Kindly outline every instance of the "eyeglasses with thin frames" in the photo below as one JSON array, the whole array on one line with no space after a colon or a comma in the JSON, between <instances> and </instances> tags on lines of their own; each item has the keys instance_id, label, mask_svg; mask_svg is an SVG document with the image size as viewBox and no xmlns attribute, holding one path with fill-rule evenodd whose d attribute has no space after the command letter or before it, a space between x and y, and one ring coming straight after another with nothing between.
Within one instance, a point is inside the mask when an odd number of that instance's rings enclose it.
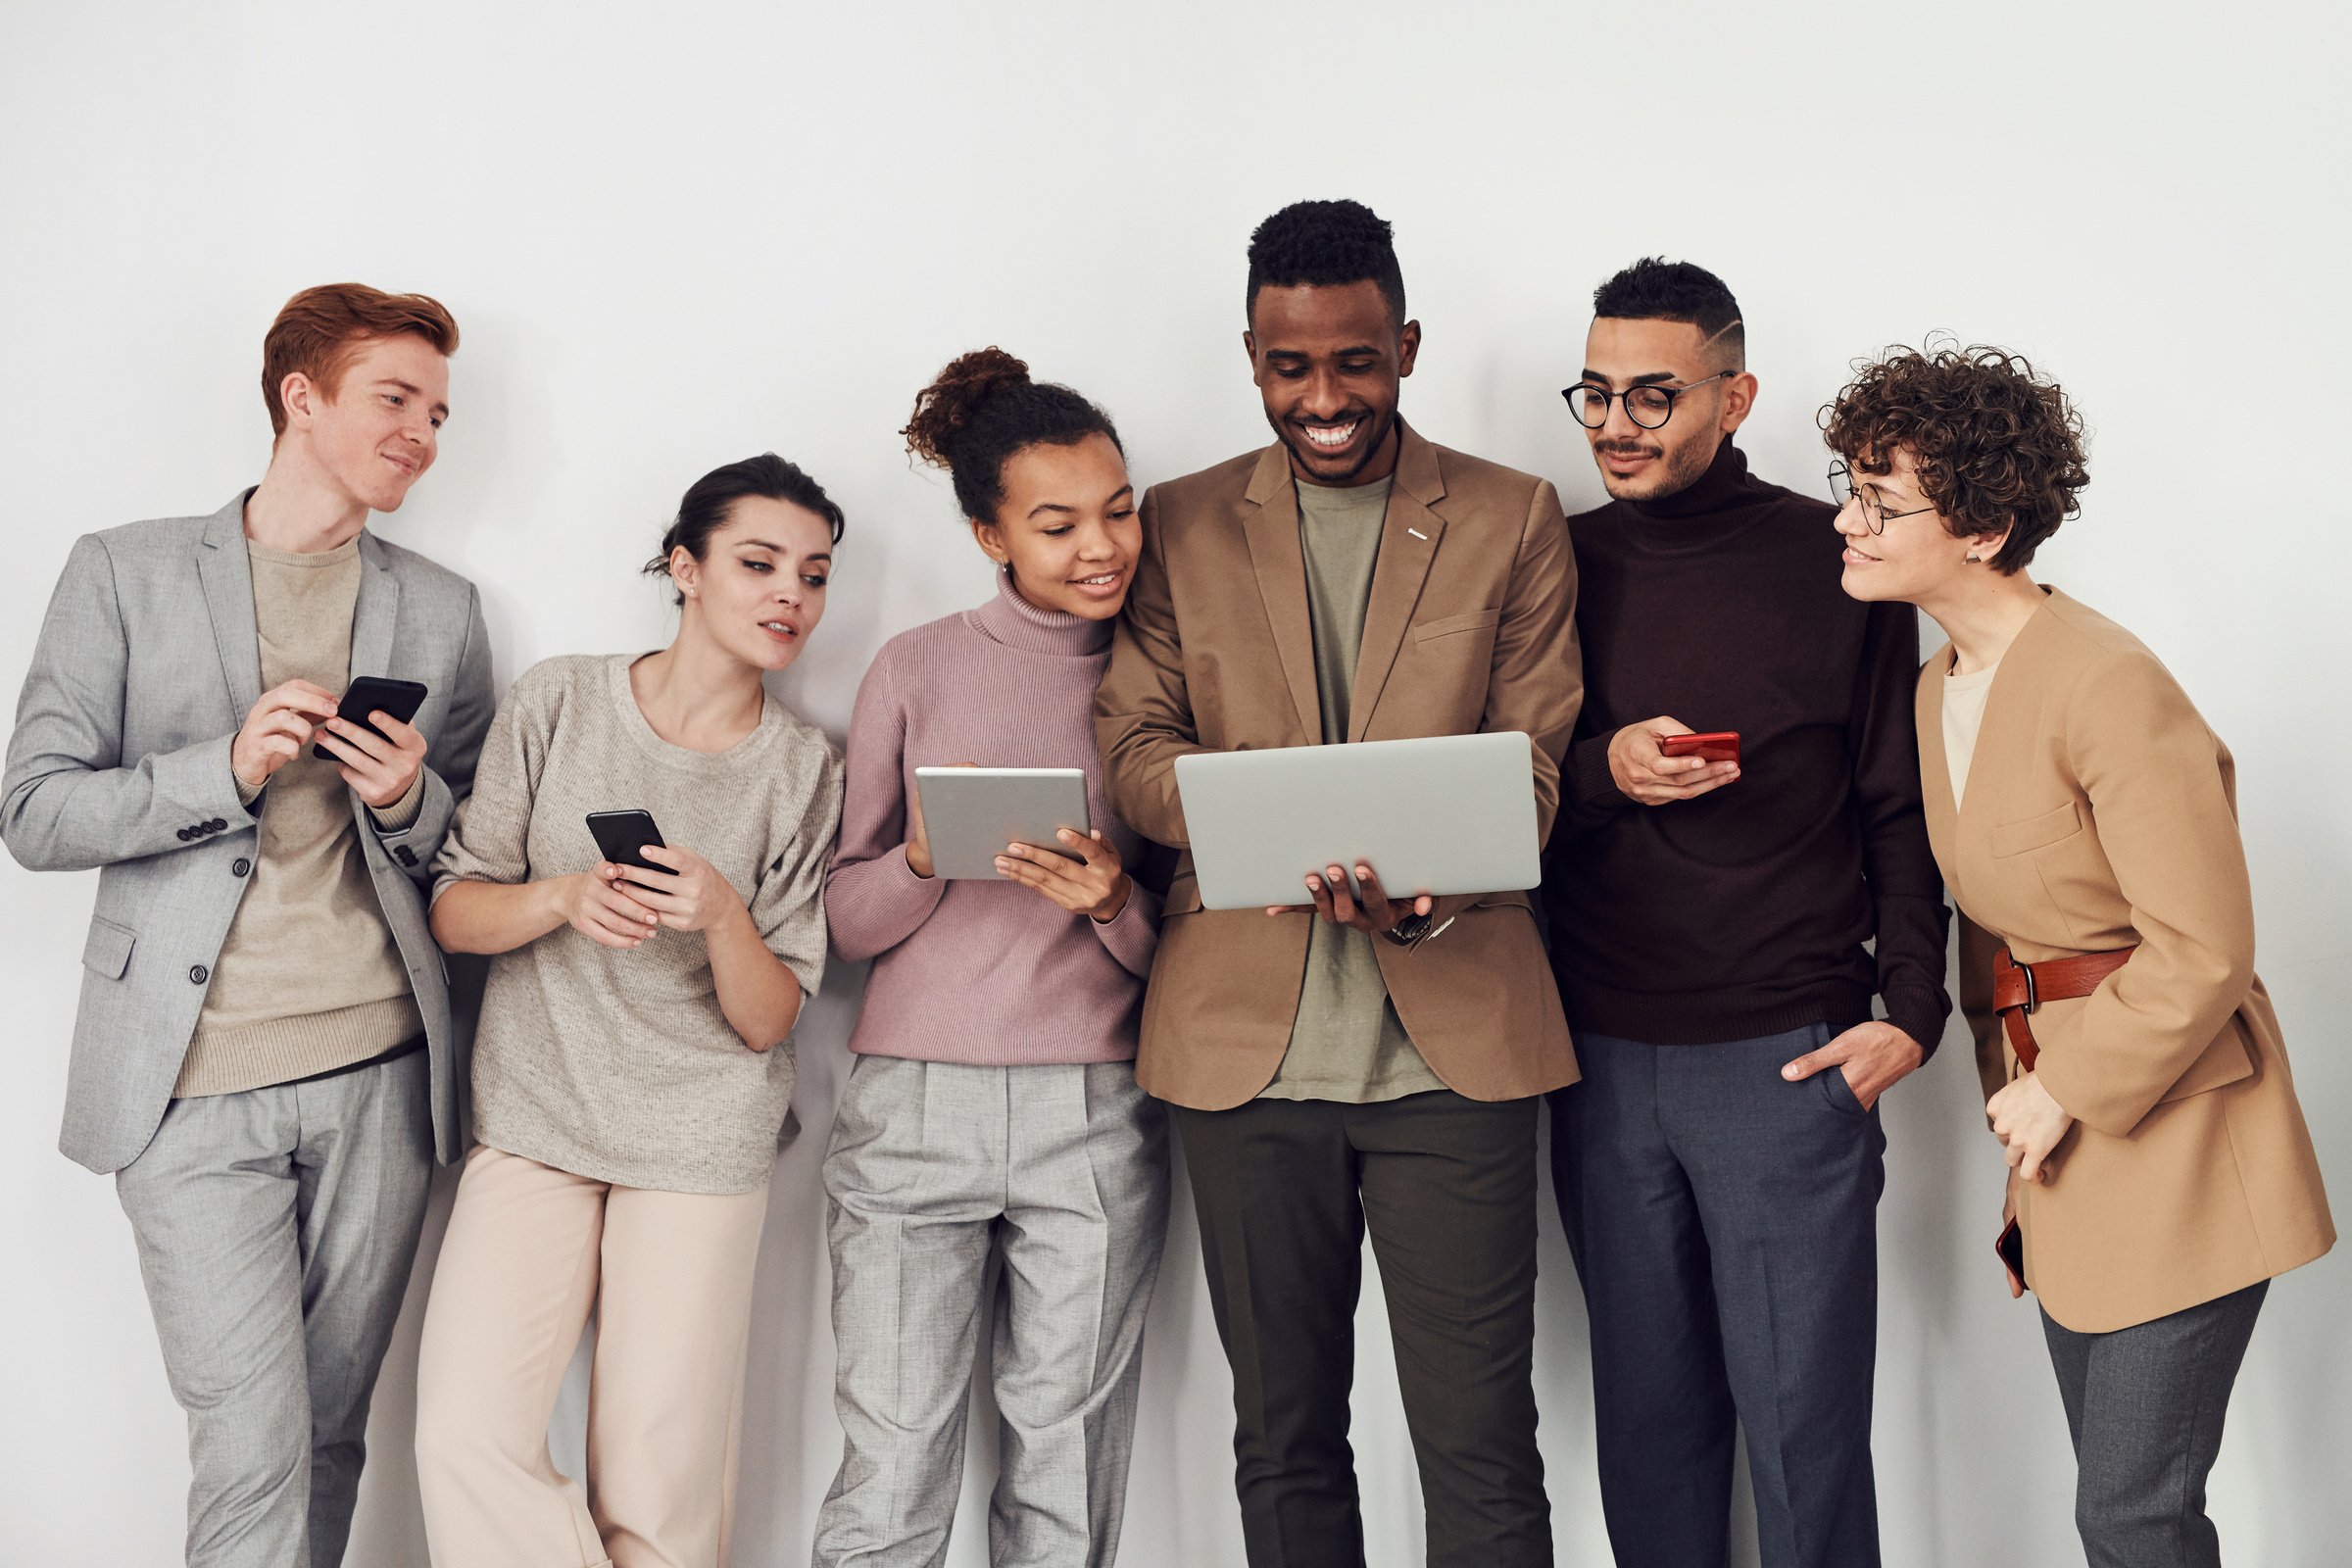
<instances>
[{"instance_id":1,"label":"eyeglasses with thin frames","mask_svg":"<svg viewBox=\"0 0 2352 1568\"><path fill-rule=\"evenodd\" d=\"M1882 535L1887 519L1935 511L1934 507L1922 507L1894 513L1886 512L1867 483L1857 485L1850 467L1842 460L1832 464L1829 470L1830 492L1841 511L1849 501L1858 503L1864 522L1873 535Z\"/></svg>"},{"instance_id":2,"label":"eyeglasses with thin frames","mask_svg":"<svg viewBox=\"0 0 2352 1568\"><path fill-rule=\"evenodd\" d=\"M1729 368L1683 385L1643 384L1618 392L1592 382L1582 382L1561 391L1577 420L1588 429L1599 430L1606 424L1611 404L1622 399L1629 419L1639 428L1653 430L1663 427L1671 418L1675 401L1683 394L1740 372Z\"/></svg>"}]
</instances>

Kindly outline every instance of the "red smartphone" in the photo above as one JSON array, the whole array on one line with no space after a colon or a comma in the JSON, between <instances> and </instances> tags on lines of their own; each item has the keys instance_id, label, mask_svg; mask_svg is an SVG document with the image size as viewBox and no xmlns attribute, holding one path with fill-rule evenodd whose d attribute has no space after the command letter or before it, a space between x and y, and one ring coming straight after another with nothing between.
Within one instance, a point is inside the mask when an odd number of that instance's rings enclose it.
<instances>
[{"instance_id":1,"label":"red smartphone","mask_svg":"<svg viewBox=\"0 0 2352 1568\"><path fill-rule=\"evenodd\" d=\"M1995 1250L2007 1270L2023 1285L2028 1284L2026 1279L2021 1228L2018 1221L2013 1218L2007 1222L1995 1244Z\"/></svg>"},{"instance_id":2,"label":"red smartphone","mask_svg":"<svg viewBox=\"0 0 2352 1568\"><path fill-rule=\"evenodd\" d=\"M1668 757L1697 757L1708 762L1739 762L1740 753L1740 738L1738 732L1707 732L1674 735L1661 738L1660 745L1661 754Z\"/></svg>"}]
</instances>

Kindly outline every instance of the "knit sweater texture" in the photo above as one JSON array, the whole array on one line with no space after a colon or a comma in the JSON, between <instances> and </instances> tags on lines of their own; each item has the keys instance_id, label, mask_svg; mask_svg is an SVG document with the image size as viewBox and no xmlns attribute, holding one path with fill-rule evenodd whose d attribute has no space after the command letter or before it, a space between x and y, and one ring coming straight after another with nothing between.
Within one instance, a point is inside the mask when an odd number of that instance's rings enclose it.
<instances>
[{"instance_id":1,"label":"knit sweater texture","mask_svg":"<svg viewBox=\"0 0 2352 1568\"><path fill-rule=\"evenodd\" d=\"M842 834L826 888L833 947L846 958L874 960L851 1049L859 1053L944 1062L1001 1066L1130 1059L1136 1052L1142 996L1156 942L1158 900L1139 882L1116 918L1100 923L1012 881L917 877L906 860L906 808L919 766L1079 767L1085 771L1090 824L1103 831L1132 870L1146 846L1112 815L1103 787L1093 723L1093 697L1109 657L1112 623L1036 608L1001 572L997 597L976 609L917 626L884 644L860 686L851 728Z\"/></svg>"},{"instance_id":2,"label":"knit sweater texture","mask_svg":"<svg viewBox=\"0 0 2352 1568\"><path fill-rule=\"evenodd\" d=\"M1920 657L1916 612L1906 604L1862 605L1844 594L1834 508L1757 479L1729 440L1693 486L1653 503L1613 503L1569 520L1581 581L1578 618L1587 685L1544 878L1555 968L1572 1024L1607 1035L1671 1046L1756 1038L1818 1022L1841 1029L1869 1019L1876 992L1888 1019L1932 1054L1951 1006L1942 983L1948 914L1924 825L1912 695ZM1741 776L1700 798L1651 808L1618 791L1608 767L1608 744L1622 727L1662 715L1742 736Z\"/></svg>"},{"instance_id":3,"label":"knit sweater texture","mask_svg":"<svg viewBox=\"0 0 2352 1568\"><path fill-rule=\"evenodd\" d=\"M483 1144L581 1176L633 1188L707 1194L746 1193L768 1180L794 1081L792 1042L752 1051L722 1014L704 933L663 928L634 950L608 949L567 924L492 959L472 1062L476 1134ZM662 740L637 707L629 672L638 655L553 658L516 680L489 729L472 789L435 863L435 900L461 879L512 884L593 871L602 858L584 818L596 810L648 809L665 842L703 856L743 900L767 948L813 997L826 957L822 880L840 813L841 759L823 733L767 695L758 726L725 753L702 753Z\"/></svg>"}]
</instances>

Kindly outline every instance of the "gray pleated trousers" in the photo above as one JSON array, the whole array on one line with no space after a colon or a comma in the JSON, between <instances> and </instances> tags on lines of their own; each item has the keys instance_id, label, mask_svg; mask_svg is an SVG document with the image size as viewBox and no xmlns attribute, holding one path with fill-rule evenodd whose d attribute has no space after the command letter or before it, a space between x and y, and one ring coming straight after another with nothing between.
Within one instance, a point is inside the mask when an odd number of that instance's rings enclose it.
<instances>
[{"instance_id":1,"label":"gray pleated trousers","mask_svg":"<svg viewBox=\"0 0 2352 1568\"><path fill-rule=\"evenodd\" d=\"M298 1083L172 1102L148 1149L117 1174L119 1198L130 1221L172 1390L188 1416L191 1468L185 1554L190 1568L333 1568L342 1561L361 1472L371 1394L393 1332L422 1226L433 1161L427 1053Z\"/></svg>"},{"instance_id":2,"label":"gray pleated trousers","mask_svg":"<svg viewBox=\"0 0 2352 1568\"><path fill-rule=\"evenodd\" d=\"M1169 1181L1164 1109L1136 1087L1132 1063L985 1067L863 1055L853 1066L824 1165L838 1359L836 1401L846 1438L843 1462L819 1515L813 1561L820 1568L928 1568L944 1561L960 1486L969 1393L987 1270L999 1258L991 1369L1001 1417L1000 1471L990 1510L990 1556L996 1568L1102 1568L1115 1558L1130 1460L1143 1330L1164 1239Z\"/></svg>"},{"instance_id":3,"label":"gray pleated trousers","mask_svg":"<svg viewBox=\"0 0 2352 1568\"><path fill-rule=\"evenodd\" d=\"M2217 1568L2222 1561L2218 1532L2205 1512L2207 1477L2220 1451L2229 1400L2268 1289L2267 1281L2161 1318L2108 1333L2076 1333L2041 1315L2078 1462L2076 1521L2090 1568Z\"/></svg>"}]
</instances>

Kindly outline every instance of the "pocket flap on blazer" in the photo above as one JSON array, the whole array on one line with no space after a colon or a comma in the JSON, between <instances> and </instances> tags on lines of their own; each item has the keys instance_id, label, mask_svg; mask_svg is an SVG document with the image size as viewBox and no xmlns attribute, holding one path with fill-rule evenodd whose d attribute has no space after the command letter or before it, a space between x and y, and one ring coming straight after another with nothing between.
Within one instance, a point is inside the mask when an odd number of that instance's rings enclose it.
<instances>
[{"instance_id":1,"label":"pocket flap on blazer","mask_svg":"<svg viewBox=\"0 0 2352 1568\"><path fill-rule=\"evenodd\" d=\"M2080 830L2081 822L2076 803L2069 802L2056 808L2025 819L1996 826L1989 835L1989 854L1996 858L2019 855L2061 841Z\"/></svg>"},{"instance_id":2,"label":"pocket flap on blazer","mask_svg":"<svg viewBox=\"0 0 2352 1568\"><path fill-rule=\"evenodd\" d=\"M1414 626L1412 632L1414 640L1418 642L1462 632L1482 629L1495 625L1499 620L1500 609L1490 609L1437 619Z\"/></svg>"},{"instance_id":3,"label":"pocket flap on blazer","mask_svg":"<svg viewBox=\"0 0 2352 1568\"><path fill-rule=\"evenodd\" d=\"M136 939L133 931L100 917L93 917L82 956L83 965L92 972L110 980L120 979L124 972Z\"/></svg>"},{"instance_id":4,"label":"pocket flap on blazer","mask_svg":"<svg viewBox=\"0 0 2352 1568\"><path fill-rule=\"evenodd\" d=\"M2208 1048L2159 1100L2159 1103L2169 1103L2215 1090L2252 1075L2253 1065L2241 1027L2233 1016Z\"/></svg>"}]
</instances>

